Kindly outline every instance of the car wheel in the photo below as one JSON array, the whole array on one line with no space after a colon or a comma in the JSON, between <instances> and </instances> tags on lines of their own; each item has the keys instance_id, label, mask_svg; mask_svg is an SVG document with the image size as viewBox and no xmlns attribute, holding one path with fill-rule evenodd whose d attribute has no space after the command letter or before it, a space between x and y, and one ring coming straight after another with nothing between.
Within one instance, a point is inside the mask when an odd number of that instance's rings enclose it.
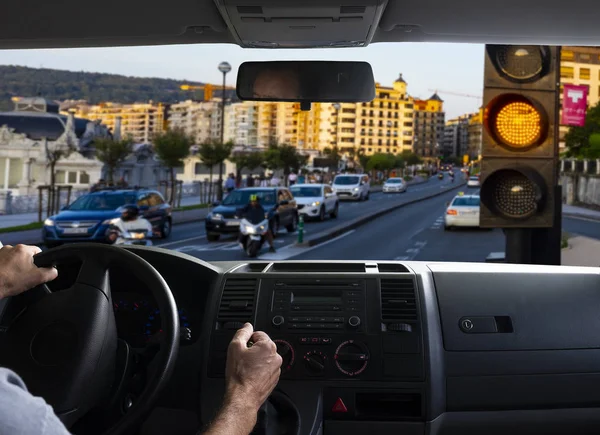
<instances>
[{"instance_id":1,"label":"car wheel","mask_svg":"<svg viewBox=\"0 0 600 435\"><path fill-rule=\"evenodd\" d=\"M219 240L220 238L220 234L209 234L211 233L207 234L207 240L210 242L215 242Z\"/></svg>"},{"instance_id":2,"label":"car wheel","mask_svg":"<svg viewBox=\"0 0 600 435\"><path fill-rule=\"evenodd\" d=\"M292 219L292 223L286 226L286 230L290 233L294 233L296 231L297 227L298 218L297 215L294 215Z\"/></svg>"},{"instance_id":3,"label":"car wheel","mask_svg":"<svg viewBox=\"0 0 600 435\"><path fill-rule=\"evenodd\" d=\"M279 231L280 228L278 219L274 219L270 222L270 226L269 224L273 237L273 238L277 238Z\"/></svg>"},{"instance_id":4,"label":"car wheel","mask_svg":"<svg viewBox=\"0 0 600 435\"><path fill-rule=\"evenodd\" d=\"M334 209L330 216L335 219L336 218L338 217L339 211L339 203L336 202Z\"/></svg>"},{"instance_id":5,"label":"car wheel","mask_svg":"<svg viewBox=\"0 0 600 435\"><path fill-rule=\"evenodd\" d=\"M166 219L161 228L161 238L164 239L168 238L170 236L172 229L171 223L170 219Z\"/></svg>"},{"instance_id":6,"label":"car wheel","mask_svg":"<svg viewBox=\"0 0 600 435\"><path fill-rule=\"evenodd\" d=\"M321 222L325 220L326 215L324 206L321 206L319 213L319 221L321 221Z\"/></svg>"}]
</instances>

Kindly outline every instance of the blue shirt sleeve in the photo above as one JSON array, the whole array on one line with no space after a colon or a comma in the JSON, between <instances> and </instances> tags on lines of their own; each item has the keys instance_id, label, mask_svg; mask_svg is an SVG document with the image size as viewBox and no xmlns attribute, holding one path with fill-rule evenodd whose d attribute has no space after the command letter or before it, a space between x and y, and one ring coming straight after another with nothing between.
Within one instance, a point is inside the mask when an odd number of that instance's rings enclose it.
<instances>
[{"instance_id":1,"label":"blue shirt sleeve","mask_svg":"<svg viewBox=\"0 0 600 435\"><path fill-rule=\"evenodd\" d=\"M53 409L42 398L31 395L28 391L22 379L16 374L8 369L0 368L0 435L70 435L67 429L54 413Z\"/></svg>"}]
</instances>

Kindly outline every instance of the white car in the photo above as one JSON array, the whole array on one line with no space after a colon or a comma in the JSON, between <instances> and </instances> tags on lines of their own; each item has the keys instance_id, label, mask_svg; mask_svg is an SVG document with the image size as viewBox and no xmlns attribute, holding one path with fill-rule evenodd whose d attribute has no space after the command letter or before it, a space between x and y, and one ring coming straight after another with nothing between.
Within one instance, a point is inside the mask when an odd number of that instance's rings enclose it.
<instances>
[{"instance_id":1,"label":"white car","mask_svg":"<svg viewBox=\"0 0 600 435\"><path fill-rule=\"evenodd\" d=\"M457 195L447 207L445 215L445 221L444 230L450 230L455 227L479 227L480 213L480 199L479 195L464 195L462 192Z\"/></svg>"},{"instance_id":2,"label":"white car","mask_svg":"<svg viewBox=\"0 0 600 435\"><path fill-rule=\"evenodd\" d=\"M306 218L315 218L323 221L327 215L337 219L339 208L339 200L336 194L330 186L325 184L298 184L292 186L290 190L297 204L298 212Z\"/></svg>"},{"instance_id":3,"label":"white car","mask_svg":"<svg viewBox=\"0 0 600 435\"><path fill-rule=\"evenodd\" d=\"M335 192L340 200L345 199L349 199L361 201L364 200L368 200L370 195L370 180L368 174L338 174L335 178L332 184L333 191Z\"/></svg>"},{"instance_id":4,"label":"white car","mask_svg":"<svg viewBox=\"0 0 600 435\"><path fill-rule=\"evenodd\" d=\"M401 178L389 178L384 184L382 189L384 193L403 192L407 192L407 185L405 181Z\"/></svg>"},{"instance_id":5,"label":"white car","mask_svg":"<svg viewBox=\"0 0 600 435\"><path fill-rule=\"evenodd\" d=\"M470 176L468 179L467 183L467 187L480 187L480 182L479 177L475 176Z\"/></svg>"}]
</instances>

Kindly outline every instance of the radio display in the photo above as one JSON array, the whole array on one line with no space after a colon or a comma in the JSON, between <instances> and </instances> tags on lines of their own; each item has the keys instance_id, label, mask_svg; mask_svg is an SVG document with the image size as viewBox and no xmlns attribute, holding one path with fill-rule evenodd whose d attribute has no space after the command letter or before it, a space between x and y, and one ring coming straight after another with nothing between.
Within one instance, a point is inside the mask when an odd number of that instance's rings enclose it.
<instances>
[{"instance_id":1,"label":"radio display","mask_svg":"<svg viewBox=\"0 0 600 435\"><path fill-rule=\"evenodd\" d=\"M340 304L343 302L341 294L338 295L334 294L327 294L323 295L319 294L298 294L292 293L292 301L297 304Z\"/></svg>"}]
</instances>

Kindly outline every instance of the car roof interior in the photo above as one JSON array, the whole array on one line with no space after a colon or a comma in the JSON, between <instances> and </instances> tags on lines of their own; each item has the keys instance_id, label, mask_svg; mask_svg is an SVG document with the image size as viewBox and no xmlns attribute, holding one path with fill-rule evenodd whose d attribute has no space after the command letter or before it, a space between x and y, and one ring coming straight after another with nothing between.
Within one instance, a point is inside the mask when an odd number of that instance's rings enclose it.
<instances>
[{"instance_id":1,"label":"car roof interior","mask_svg":"<svg viewBox=\"0 0 600 435\"><path fill-rule=\"evenodd\" d=\"M22 0L5 4L0 19L0 49L49 48L67 48L93 46L139 46L146 45L228 43L257 48L358 47L378 42L445 42L574 45L596 45L600 39L600 8L590 8L590 1L574 0L569 2L550 0L487 2L476 0L422 0L414 3L395 0L249 0L174 0L166 4L157 0L104 1L100 7L86 7L76 0L64 0L59 4L34 0Z\"/></svg>"}]
</instances>

